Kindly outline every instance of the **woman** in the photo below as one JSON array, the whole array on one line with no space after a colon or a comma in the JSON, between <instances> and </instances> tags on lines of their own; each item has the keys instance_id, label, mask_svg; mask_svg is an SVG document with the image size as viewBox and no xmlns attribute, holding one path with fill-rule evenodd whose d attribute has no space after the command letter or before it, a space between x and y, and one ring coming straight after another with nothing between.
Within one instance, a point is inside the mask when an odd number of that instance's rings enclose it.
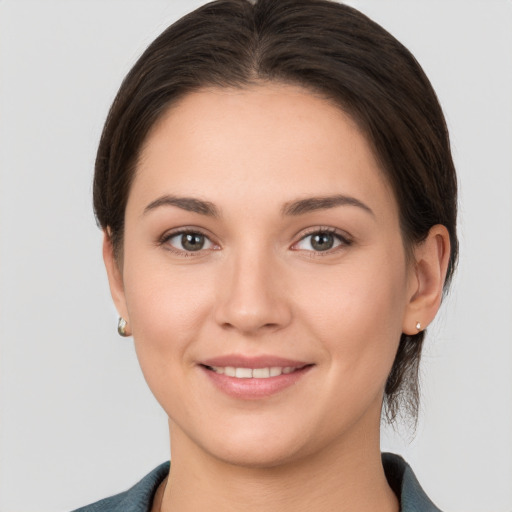
<instances>
[{"instance_id":1,"label":"woman","mask_svg":"<svg viewBox=\"0 0 512 512\"><path fill-rule=\"evenodd\" d=\"M133 336L139 361L148 385L169 417L172 470L167 463L157 468L131 490L80 510L271 510L438 511L423 491L409 466L400 457L380 453L379 430L383 402L388 421L393 421L401 407L414 417L418 406L418 367L425 330L433 320L456 264L456 180L444 117L428 80L410 53L387 32L352 8L321 0L262 0L252 4L244 0L225 0L205 5L171 26L144 53L124 81L108 117L98 151L94 187L95 212L104 233L103 253L113 299L120 314L118 329L121 336Z\"/></svg>"}]
</instances>

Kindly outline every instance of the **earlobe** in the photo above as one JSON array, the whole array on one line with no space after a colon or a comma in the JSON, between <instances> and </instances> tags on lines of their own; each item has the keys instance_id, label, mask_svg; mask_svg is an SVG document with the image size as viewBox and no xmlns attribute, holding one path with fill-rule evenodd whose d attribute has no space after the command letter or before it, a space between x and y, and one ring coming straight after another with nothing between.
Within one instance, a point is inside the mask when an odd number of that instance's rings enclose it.
<instances>
[{"instance_id":1,"label":"earlobe","mask_svg":"<svg viewBox=\"0 0 512 512\"><path fill-rule=\"evenodd\" d=\"M119 315L127 322L129 321L125 298L123 278L121 269L119 267L119 262L115 256L112 241L109 233L104 229L103 248L103 258L108 278L111 295Z\"/></svg>"},{"instance_id":2,"label":"earlobe","mask_svg":"<svg viewBox=\"0 0 512 512\"><path fill-rule=\"evenodd\" d=\"M431 323L440 307L450 254L450 238L447 228L442 225L435 225L430 230L426 239L414 248L414 271L411 280L411 292L410 299L407 305L402 328L403 334L414 335L423 330Z\"/></svg>"}]
</instances>

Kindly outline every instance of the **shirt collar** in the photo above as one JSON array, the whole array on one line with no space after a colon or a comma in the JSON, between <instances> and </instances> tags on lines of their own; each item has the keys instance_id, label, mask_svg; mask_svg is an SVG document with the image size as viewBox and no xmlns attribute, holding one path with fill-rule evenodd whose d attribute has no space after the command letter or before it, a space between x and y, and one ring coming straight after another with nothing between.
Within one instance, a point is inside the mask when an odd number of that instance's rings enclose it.
<instances>
[{"instance_id":1,"label":"shirt collar","mask_svg":"<svg viewBox=\"0 0 512 512\"><path fill-rule=\"evenodd\" d=\"M419 483L411 468L402 457L391 453L382 453L382 459L385 473L389 484L399 499L400 503L400 512L441 512L428 497Z\"/></svg>"}]
</instances>

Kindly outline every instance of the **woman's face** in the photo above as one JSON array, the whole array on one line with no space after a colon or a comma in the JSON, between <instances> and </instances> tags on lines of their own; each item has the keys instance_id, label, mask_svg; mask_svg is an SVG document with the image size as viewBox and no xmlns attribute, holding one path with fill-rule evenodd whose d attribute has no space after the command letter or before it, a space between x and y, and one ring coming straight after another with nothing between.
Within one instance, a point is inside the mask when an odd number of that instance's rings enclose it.
<instances>
[{"instance_id":1,"label":"woman's face","mask_svg":"<svg viewBox=\"0 0 512 512\"><path fill-rule=\"evenodd\" d=\"M407 306L417 286L415 274L406 264L395 198L365 138L347 115L325 100L296 87L276 84L256 86L244 90L212 89L190 94L171 109L152 130L142 152L126 208L122 274L109 276L119 311L129 322L142 370L154 395L169 415L172 435L205 454L239 464L269 466L377 436L383 392L402 332L416 323Z\"/></svg>"}]
</instances>

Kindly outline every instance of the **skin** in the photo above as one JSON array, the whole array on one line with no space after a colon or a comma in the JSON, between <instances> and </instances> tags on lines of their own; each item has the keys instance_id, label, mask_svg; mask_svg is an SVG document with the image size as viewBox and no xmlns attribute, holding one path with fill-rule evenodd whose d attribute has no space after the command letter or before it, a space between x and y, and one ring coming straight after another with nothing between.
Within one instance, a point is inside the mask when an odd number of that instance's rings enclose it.
<instances>
[{"instance_id":1,"label":"skin","mask_svg":"<svg viewBox=\"0 0 512 512\"><path fill-rule=\"evenodd\" d=\"M153 509L177 512L197 510L398 511L398 501L386 482L380 458L379 427L384 388L402 332L415 334L417 321L426 327L439 308L449 252L448 231L442 226L433 226L426 241L413 249L413 261L406 260L399 224L397 201L367 141L351 118L324 99L291 85L264 84L245 89L210 89L190 94L169 110L151 131L143 148L127 204L122 262L116 261L107 231L104 244L104 257L114 301L134 338L137 354L148 385L168 415L172 450L170 485L161 485ZM213 385L198 362L225 354L272 355L308 362L313 366L293 385L264 399L248 400L230 397ZM286 205L309 197L324 198L340 193L366 205L343 204L292 215L282 213ZM215 217L168 204L147 206L167 195L209 201L219 213ZM203 250L185 253L179 236L169 236L184 227L208 236ZM337 230L332 250L314 251L310 234L327 228Z\"/></svg>"}]
</instances>

